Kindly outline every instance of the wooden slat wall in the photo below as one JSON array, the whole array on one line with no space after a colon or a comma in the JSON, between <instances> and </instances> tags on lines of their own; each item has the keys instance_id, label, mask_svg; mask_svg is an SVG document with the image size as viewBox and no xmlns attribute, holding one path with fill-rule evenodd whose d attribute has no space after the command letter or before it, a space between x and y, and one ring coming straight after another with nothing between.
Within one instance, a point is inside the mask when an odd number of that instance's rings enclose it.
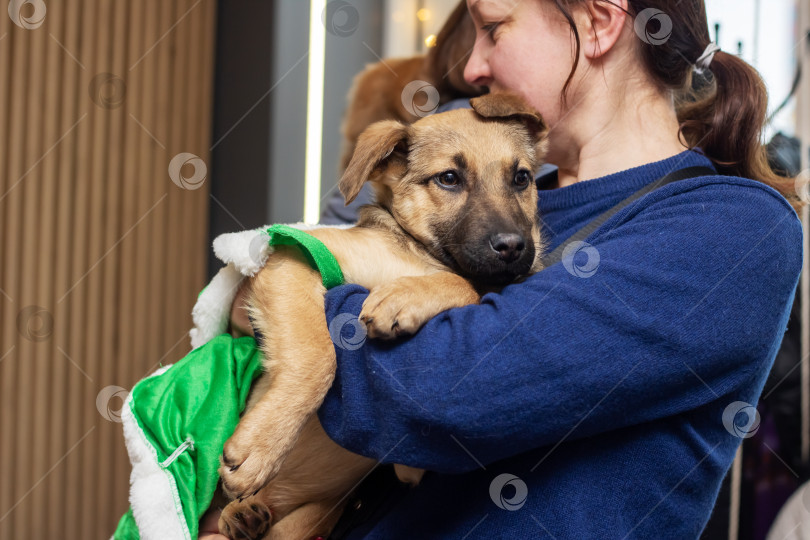
<instances>
[{"instance_id":1,"label":"wooden slat wall","mask_svg":"<svg viewBox=\"0 0 810 540\"><path fill-rule=\"evenodd\" d=\"M39 28L21 28L0 9L0 538L107 539L127 507L129 468L120 424L116 421L125 391L97 405L97 397L116 393L114 386L126 390L160 364L175 362L189 350L190 310L206 277L209 179L198 189L179 189L168 176L169 161L180 152L194 153L209 164L216 0L64 0L46 3L46 15ZM22 7L22 17L35 15L35 1Z\"/></svg>"}]
</instances>

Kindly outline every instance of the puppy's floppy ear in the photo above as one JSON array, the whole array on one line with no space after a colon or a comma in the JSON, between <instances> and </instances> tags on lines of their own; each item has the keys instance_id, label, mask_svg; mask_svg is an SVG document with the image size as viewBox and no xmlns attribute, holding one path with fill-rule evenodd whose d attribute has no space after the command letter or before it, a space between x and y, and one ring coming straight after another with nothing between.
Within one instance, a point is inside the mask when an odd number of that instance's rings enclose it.
<instances>
[{"instance_id":1,"label":"puppy's floppy ear","mask_svg":"<svg viewBox=\"0 0 810 540\"><path fill-rule=\"evenodd\" d=\"M528 129L534 140L535 152L538 164L544 160L548 147L547 135L549 130L541 115L521 97L512 93L491 93L470 99L470 103L475 112L481 117L491 119L513 119L521 121Z\"/></svg>"},{"instance_id":2,"label":"puppy's floppy ear","mask_svg":"<svg viewBox=\"0 0 810 540\"><path fill-rule=\"evenodd\" d=\"M360 135L353 155L339 183L339 189L348 204L356 198L365 182L372 179L373 174L387 165L389 161L395 157L402 157L402 153L406 152L409 129L407 125L393 120L388 120L375 123L370 126Z\"/></svg>"},{"instance_id":3,"label":"puppy's floppy ear","mask_svg":"<svg viewBox=\"0 0 810 540\"><path fill-rule=\"evenodd\" d=\"M540 114L521 97L512 93L491 93L470 99L470 103L474 111L479 115L485 118L513 118L523 121L538 140L546 134L548 129Z\"/></svg>"}]
</instances>

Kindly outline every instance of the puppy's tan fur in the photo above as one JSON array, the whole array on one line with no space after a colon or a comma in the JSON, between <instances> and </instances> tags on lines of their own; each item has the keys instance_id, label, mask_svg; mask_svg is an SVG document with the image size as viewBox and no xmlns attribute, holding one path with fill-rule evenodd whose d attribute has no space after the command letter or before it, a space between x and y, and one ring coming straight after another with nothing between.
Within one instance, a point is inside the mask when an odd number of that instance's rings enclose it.
<instances>
[{"instance_id":1,"label":"puppy's tan fur","mask_svg":"<svg viewBox=\"0 0 810 540\"><path fill-rule=\"evenodd\" d=\"M479 302L479 290L469 280L484 276L484 270L453 262L474 238L489 239L488 232L472 233L467 225L502 220L525 232L527 242L525 275L539 269L543 246L536 214L538 196L532 181L524 190L515 186L516 170L535 172L544 153L546 128L539 116L519 100L508 96L489 95L471 100L475 110L457 110L425 118L410 126L392 121L376 123L365 132L339 186L349 202L357 195L366 180L374 183L378 204L362 208L357 226L347 229L322 228L310 231L334 253L347 282L360 284L372 291L360 312L370 337L388 338L415 333L424 322L446 309ZM223 510L219 530L232 538L301 538L328 535L341 513L346 496L377 462L349 452L328 439L315 414L332 382L336 370L334 345L328 329L323 306L325 290L319 273L311 268L296 247L278 247L269 264L248 283L248 306L256 327L262 331L266 373L255 385L245 414L225 446L220 473L225 491L236 499ZM463 170L463 189L449 189L437 181L448 170ZM423 471L411 467L398 466L399 477L417 483ZM467 279L455 272L468 272Z\"/></svg>"}]
</instances>

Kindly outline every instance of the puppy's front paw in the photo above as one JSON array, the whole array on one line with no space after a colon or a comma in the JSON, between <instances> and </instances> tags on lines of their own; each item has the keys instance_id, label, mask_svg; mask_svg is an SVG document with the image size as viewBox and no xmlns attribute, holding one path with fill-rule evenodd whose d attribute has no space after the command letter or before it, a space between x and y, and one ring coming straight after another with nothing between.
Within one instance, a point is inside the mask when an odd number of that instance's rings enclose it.
<instances>
[{"instance_id":1,"label":"puppy's front paw","mask_svg":"<svg viewBox=\"0 0 810 540\"><path fill-rule=\"evenodd\" d=\"M388 284L373 288L364 303L359 319L367 326L367 335L372 338L392 339L404 335L410 335L416 333L424 324L428 320L438 313L433 307L424 302L424 287L420 287L418 278L403 277Z\"/></svg>"},{"instance_id":2,"label":"puppy's front paw","mask_svg":"<svg viewBox=\"0 0 810 540\"><path fill-rule=\"evenodd\" d=\"M243 501L232 501L223 510L218 523L220 533L233 540L256 540L262 538L270 528L272 520L272 514L269 508L256 498L250 498Z\"/></svg>"},{"instance_id":3,"label":"puppy's front paw","mask_svg":"<svg viewBox=\"0 0 810 540\"><path fill-rule=\"evenodd\" d=\"M279 471L282 459L275 459L268 445L268 437L263 433L250 429L250 423L247 416L241 421L232 437L225 443L219 471L224 491L232 499L242 499L256 493L270 481Z\"/></svg>"}]
</instances>

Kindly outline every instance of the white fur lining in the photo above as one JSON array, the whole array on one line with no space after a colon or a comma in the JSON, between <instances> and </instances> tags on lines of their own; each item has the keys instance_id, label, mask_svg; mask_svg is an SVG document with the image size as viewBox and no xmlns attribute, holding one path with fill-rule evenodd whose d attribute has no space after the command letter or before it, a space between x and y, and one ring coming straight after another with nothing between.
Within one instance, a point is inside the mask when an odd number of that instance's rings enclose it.
<instances>
[{"instance_id":1,"label":"white fur lining","mask_svg":"<svg viewBox=\"0 0 810 540\"><path fill-rule=\"evenodd\" d=\"M141 540L191 540L190 532L183 513L182 505L174 478L167 469L161 468L158 462L157 452L142 432L132 410L132 393L130 393L125 402L122 412L122 419L125 441L132 467L130 482L130 502ZM168 365L159 369L149 377L160 375L172 366Z\"/></svg>"},{"instance_id":2,"label":"white fur lining","mask_svg":"<svg viewBox=\"0 0 810 540\"><path fill-rule=\"evenodd\" d=\"M222 268L210 283L201 293L192 311L193 328L190 332L192 350L196 349L227 330L231 306L242 280L246 277L252 277L263 267L272 251L272 247L268 244L266 232L269 225L261 228L219 235L213 242L214 253L226 266ZM323 227L322 225L310 225L302 223L289 225L301 230L311 230ZM336 225L329 228L348 228L354 225Z\"/></svg>"}]
</instances>

